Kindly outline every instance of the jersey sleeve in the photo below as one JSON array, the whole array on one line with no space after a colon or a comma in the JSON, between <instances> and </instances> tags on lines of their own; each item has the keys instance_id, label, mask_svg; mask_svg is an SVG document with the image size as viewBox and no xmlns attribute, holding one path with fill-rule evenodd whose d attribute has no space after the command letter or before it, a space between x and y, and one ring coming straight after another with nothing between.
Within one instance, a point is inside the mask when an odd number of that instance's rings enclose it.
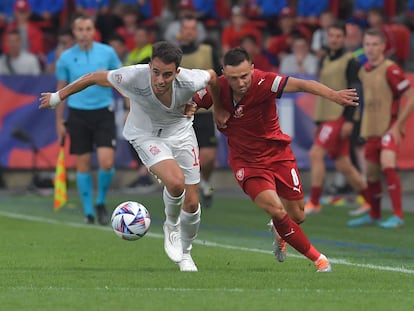
<instances>
[{"instance_id":1,"label":"jersey sleeve","mask_svg":"<svg viewBox=\"0 0 414 311\"><path fill-rule=\"evenodd\" d=\"M271 72L267 73L261 77L259 77L258 85L260 86L260 81L263 80L263 84L271 93L275 93L276 97L276 98L280 98L282 95L288 79L288 76L282 75L275 73L269 73Z\"/></svg>"},{"instance_id":2,"label":"jersey sleeve","mask_svg":"<svg viewBox=\"0 0 414 311\"><path fill-rule=\"evenodd\" d=\"M207 110L213 105L212 101L211 96L207 89L203 89L195 93L194 97L193 95L193 100L197 105L199 108L203 108Z\"/></svg>"},{"instance_id":3,"label":"jersey sleeve","mask_svg":"<svg viewBox=\"0 0 414 311\"><path fill-rule=\"evenodd\" d=\"M122 67L118 69L112 70L108 72L108 80L113 86L115 88L123 95L129 97L129 93L133 90L134 75L135 69L136 66L129 66L127 67Z\"/></svg>"},{"instance_id":4,"label":"jersey sleeve","mask_svg":"<svg viewBox=\"0 0 414 311\"><path fill-rule=\"evenodd\" d=\"M193 69L191 71L192 79L193 83L194 81L194 92L196 92L205 88L208 84L211 78L211 77L210 73L207 70Z\"/></svg>"},{"instance_id":5,"label":"jersey sleeve","mask_svg":"<svg viewBox=\"0 0 414 311\"><path fill-rule=\"evenodd\" d=\"M394 64L387 68L386 77L387 75L387 80L393 93L394 97L394 98L398 98L411 86L410 82L405 76L403 71L398 65Z\"/></svg>"}]
</instances>

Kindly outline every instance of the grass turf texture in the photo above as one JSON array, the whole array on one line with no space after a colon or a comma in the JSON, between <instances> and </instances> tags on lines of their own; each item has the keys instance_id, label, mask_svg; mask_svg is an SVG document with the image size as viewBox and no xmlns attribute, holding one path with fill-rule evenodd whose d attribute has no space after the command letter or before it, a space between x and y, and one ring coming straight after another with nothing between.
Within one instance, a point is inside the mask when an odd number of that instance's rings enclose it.
<instances>
[{"instance_id":1,"label":"grass turf texture","mask_svg":"<svg viewBox=\"0 0 414 311\"><path fill-rule=\"evenodd\" d=\"M348 208L326 207L321 214L309 216L302 227L315 245L332 259L334 273L316 273L314 265L290 248L286 262L278 263L270 252L272 239L266 225L266 215L245 198L216 197L213 209L203 211L200 233L192 253L199 269L199 273L183 273L164 255L162 234L163 210L160 193L138 197L111 193L108 205L112 207L125 200L140 200L149 210L153 219L149 235L138 241L130 242L119 239L109 227L84 225L80 208L64 208L58 212L52 211L52 198L33 195L3 195L0 199L0 234L1 238L0 263L0 310L117 310L124 309L147 310L341 310L411 310L414 302L414 283L413 214L406 214L406 227L396 230L385 230L378 228L365 228L351 229L346 227ZM78 206L75 193L69 198Z\"/></svg>"}]
</instances>

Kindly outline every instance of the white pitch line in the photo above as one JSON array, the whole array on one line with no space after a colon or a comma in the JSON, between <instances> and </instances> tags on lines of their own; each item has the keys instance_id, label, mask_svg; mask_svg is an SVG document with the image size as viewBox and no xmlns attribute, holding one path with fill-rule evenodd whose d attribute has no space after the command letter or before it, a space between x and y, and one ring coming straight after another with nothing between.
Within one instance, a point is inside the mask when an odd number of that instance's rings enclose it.
<instances>
[{"instance_id":1,"label":"white pitch line","mask_svg":"<svg viewBox=\"0 0 414 311\"><path fill-rule=\"evenodd\" d=\"M29 221L46 223L63 225L73 227L77 227L109 231L112 230L110 227L100 226L93 226L85 224L72 222L60 221L53 219L36 216L32 216L0 211L0 215L3 216L16 219L20 219ZM329 259L331 263L351 266L370 269L382 271L386 271L397 272L407 274L414 274L414 270L409 269L402 267L381 266L377 265L369 264L363 264L353 263L343 259L330 258ZM195 240L193 243L210 247L214 247L226 249L250 252L268 254L272 254L272 252L267 250L222 244L201 240ZM147 233L147 236L158 238L165 238L162 234L151 233ZM305 259L302 255L294 254L289 254L289 257L300 258Z\"/></svg>"}]
</instances>

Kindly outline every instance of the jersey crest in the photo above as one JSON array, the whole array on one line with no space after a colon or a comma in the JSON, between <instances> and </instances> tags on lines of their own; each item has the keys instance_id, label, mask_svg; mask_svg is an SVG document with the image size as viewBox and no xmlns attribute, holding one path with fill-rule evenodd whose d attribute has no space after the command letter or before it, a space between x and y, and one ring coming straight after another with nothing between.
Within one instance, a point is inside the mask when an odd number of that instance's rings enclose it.
<instances>
[{"instance_id":1,"label":"jersey crest","mask_svg":"<svg viewBox=\"0 0 414 311\"><path fill-rule=\"evenodd\" d=\"M243 105L237 105L234 112L234 118L240 118L244 115L243 110Z\"/></svg>"},{"instance_id":2,"label":"jersey crest","mask_svg":"<svg viewBox=\"0 0 414 311\"><path fill-rule=\"evenodd\" d=\"M244 168L240 168L242 169L237 170L236 175L236 179L240 181L242 181L244 178L245 173L244 172Z\"/></svg>"}]
</instances>

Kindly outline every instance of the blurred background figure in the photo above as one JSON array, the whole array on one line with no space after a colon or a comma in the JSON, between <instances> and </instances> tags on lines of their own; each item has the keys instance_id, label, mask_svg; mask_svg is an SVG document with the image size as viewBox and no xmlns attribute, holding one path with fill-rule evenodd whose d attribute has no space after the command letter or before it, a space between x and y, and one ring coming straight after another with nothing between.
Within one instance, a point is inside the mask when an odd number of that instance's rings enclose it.
<instances>
[{"instance_id":1,"label":"blurred background figure","mask_svg":"<svg viewBox=\"0 0 414 311\"><path fill-rule=\"evenodd\" d=\"M12 30L17 29L20 33L22 45L22 49L36 55L41 63L42 67L44 65L46 52L44 44L44 35L42 31L34 22L30 21L30 17L32 13L32 9L28 0L16 0L13 9L14 19L9 23L7 25L4 31L6 33ZM7 52L9 47L8 46L6 39L7 36L3 36L3 51Z\"/></svg>"},{"instance_id":2,"label":"blurred background figure","mask_svg":"<svg viewBox=\"0 0 414 311\"><path fill-rule=\"evenodd\" d=\"M319 17L319 27L313 32L311 45L311 49L314 54L320 59L325 55L328 45L328 38L327 31L329 27L334 23L336 19L334 15L331 10L323 11Z\"/></svg>"},{"instance_id":3,"label":"blurred background figure","mask_svg":"<svg viewBox=\"0 0 414 311\"><path fill-rule=\"evenodd\" d=\"M276 68L274 68L266 54L264 52L261 46L257 41L257 39L253 34L248 34L241 37L240 42L240 46L246 50L250 57L255 69L258 69L264 71L275 71Z\"/></svg>"},{"instance_id":4,"label":"blurred background figure","mask_svg":"<svg viewBox=\"0 0 414 311\"><path fill-rule=\"evenodd\" d=\"M224 27L221 36L222 54L224 55L229 49L237 47L240 45L240 40L243 36L250 35L254 36L256 41L259 46L262 46L262 35L260 31L256 27L251 24L249 20L246 16L241 6L233 6L231 11L231 15L229 23Z\"/></svg>"},{"instance_id":5,"label":"blurred background figure","mask_svg":"<svg viewBox=\"0 0 414 311\"><path fill-rule=\"evenodd\" d=\"M217 140L216 136L212 110L200 109L194 116L194 120L193 124L196 136L198 141L200 153L200 190L201 204L202 208L208 208L212 206L214 190L210 183L210 180L216 165L216 152ZM206 69L213 68L219 76L221 70L219 57L211 45L197 42L198 35L197 20L194 16L186 16L181 21L179 40L180 47L183 52L181 66L185 68L196 69Z\"/></svg>"},{"instance_id":6,"label":"blurred background figure","mask_svg":"<svg viewBox=\"0 0 414 311\"><path fill-rule=\"evenodd\" d=\"M125 39L120 35L116 33L115 33L110 36L108 40L108 44L114 49L122 63L123 64L125 64L127 57L129 53L128 48L127 50Z\"/></svg>"},{"instance_id":7,"label":"blurred background figure","mask_svg":"<svg viewBox=\"0 0 414 311\"><path fill-rule=\"evenodd\" d=\"M170 42L179 44L180 38L179 39L180 34L181 22L182 19L187 16L191 16L197 19L197 13L195 10L194 5L191 0L179 0L176 10L176 19L172 21L167 25L166 24L166 29L164 34L163 39ZM204 25L201 21L197 21L197 36L196 40L198 43L202 42L207 39L207 34L206 29Z\"/></svg>"},{"instance_id":8,"label":"blurred background figure","mask_svg":"<svg viewBox=\"0 0 414 311\"><path fill-rule=\"evenodd\" d=\"M292 39L291 48L292 52L288 54L281 60L279 68L279 72L286 75L293 75L297 74L302 75L317 75L319 68L319 61L317 57L311 53L310 48L308 41L303 36L297 36Z\"/></svg>"},{"instance_id":9,"label":"blurred background figure","mask_svg":"<svg viewBox=\"0 0 414 311\"><path fill-rule=\"evenodd\" d=\"M270 37L265 44L267 52L272 56L277 64L281 64L280 63L284 56L291 52L291 48L292 38L296 36L302 36L306 38L310 41L312 35L309 29L306 27L297 23L296 18L296 12L294 8L290 7L285 7L281 12L278 21L278 27L275 34Z\"/></svg>"},{"instance_id":10,"label":"blurred background figure","mask_svg":"<svg viewBox=\"0 0 414 311\"><path fill-rule=\"evenodd\" d=\"M61 54L62 52L71 47L76 43L76 41L74 37L70 28L64 28L60 30L59 29L56 48L50 51L49 52L46 57L46 63L45 72L48 73L52 74L55 72L55 68L56 62Z\"/></svg>"},{"instance_id":11,"label":"blurred background figure","mask_svg":"<svg viewBox=\"0 0 414 311\"><path fill-rule=\"evenodd\" d=\"M151 41L150 34L147 28L142 26L137 26L134 31L134 47L127 56L126 60L125 65L142 64L147 63L150 61L152 54L152 45Z\"/></svg>"},{"instance_id":12,"label":"blurred background figure","mask_svg":"<svg viewBox=\"0 0 414 311\"><path fill-rule=\"evenodd\" d=\"M22 41L20 32L16 29L8 31L5 35L5 39L9 50L0 57L0 74L4 74L11 75L15 74L26 75L38 75L42 72L38 58L33 54L27 51L22 48Z\"/></svg>"}]
</instances>

